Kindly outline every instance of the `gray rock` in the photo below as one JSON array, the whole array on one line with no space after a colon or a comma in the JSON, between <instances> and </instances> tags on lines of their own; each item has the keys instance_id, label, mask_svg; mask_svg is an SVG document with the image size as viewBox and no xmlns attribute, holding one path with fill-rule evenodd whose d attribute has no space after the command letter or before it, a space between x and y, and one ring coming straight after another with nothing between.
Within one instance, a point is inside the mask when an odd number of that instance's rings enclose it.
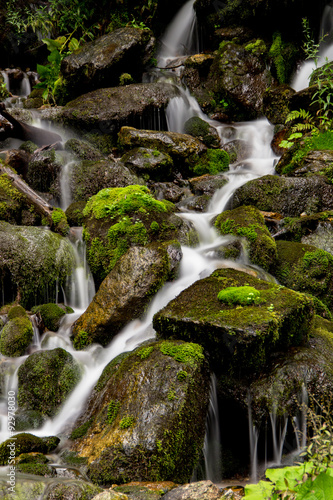
<instances>
[{"instance_id":1,"label":"gray rock","mask_svg":"<svg viewBox=\"0 0 333 500\"><path fill-rule=\"evenodd\" d=\"M209 480L205 481L195 482L188 484L175 488L162 497L165 500L218 500L222 498L222 493L220 489L214 484Z\"/></svg>"}]
</instances>

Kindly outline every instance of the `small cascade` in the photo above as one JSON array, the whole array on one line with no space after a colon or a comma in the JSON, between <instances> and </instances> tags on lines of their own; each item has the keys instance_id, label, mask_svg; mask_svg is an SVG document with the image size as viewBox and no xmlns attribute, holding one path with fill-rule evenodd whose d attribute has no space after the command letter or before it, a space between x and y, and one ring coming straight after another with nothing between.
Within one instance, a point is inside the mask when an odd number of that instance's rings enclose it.
<instances>
[{"instance_id":1,"label":"small cascade","mask_svg":"<svg viewBox=\"0 0 333 500\"><path fill-rule=\"evenodd\" d=\"M320 35L321 43L317 62L310 60L305 61L298 70L291 83L291 86L294 90L299 91L309 86L310 77L313 71L318 67L320 67L333 60L333 45L332 40L333 18L333 5L331 4L326 5L322 16L320 28Z\"/></svg>"},{"instance_id":2,"label":"small cascade","mask_svg":"<svg viewBox=\"0 0 333 500\"><path fill-rule=\"evenodd\" d=\"M9 78L7 72L2 70L1 73L2 74L4 83L8 91L10 91L10 83Z\"/></svg>"},{"instance_id":3,"label":"small cascade","mask_svg":"<svg viewBox=\"0 0 333 500\"><path fill-rule=\"evenodd\" d=\"M192 54L199 51L199 47L196 15L193 6L195 0L189 0L179 11L167 30L161 41L162 46L158 56L158 66L164 68L166 67L171 60L179 56Z\"/></svg>"},{"instance_id":4,"label":"small cascade","mask_svg":"<svg viewBox=\"0 0 333 500\"><path fill-rule=\"evenodd\" d=\"M31 92L31 87L29 78L27 74L25 73L24 72L23 78L21 82L19 93L19 95L23 97L27 97Z\"/></svg>"},{"instance_id":5,"label":"small cascade","mask_svg":"<svg viewBox=\"0 0 333 500\"><path fill-rule=\"evenodd\" d=\"M32 315L30 318L33 328L33 337L32 344L33 348L38 349L36 350L40 349L41 345L40 333L39 332L38 321L36 315Z\"/></svg>"},{"instance_id":6,"label":"small cascade","mask_svg":"<svg viewBox=\"0 0 333 500\"><path fill-rule=\"evenodd\" d=\"M60 177L60 193L61 191L60 207L65 211L73 200L72 199L71 186L72 170L75 163L74 159L66 162L62 169Z\"/></svg>"},{"instance_id":7,"label":"small cascade","mask_svg":"<svg viewBox=\"0 0 333 500\"><path fill-rule=\"evenodd\" d=\"M248 395L248 419L249 433L250 455L250 476L252 484L258 482L258 447L259 431L253 423L252 412L252 408L251 404L252 404L250 395Z\"/></svg>"},{"instance_id":8,"label":"small cascade","mask_svg":"<svg viewBox=\"0 0 333 500\"><path fill-rule=\"evenodd\" d=\"M203 453L204 453L205 469L205 475L207 480L210 480L216 483L221 481L221 458L220 439L219 414L217 392L217 383L215 374L212 374L211 378L210 399L209 407L206 424L206 430Z\"/></svg>"},{"instance_id":9,"label":"small cascade","mask_svg":"<svg viewBox=\"0 0 333 500\"><path fill-rule=\"evenodd\" d=\"M82 238L82 228L71 228L70 241L74 250L76 265L74 272L69 281L68 286L70 293L69 305L74 308L78 309L82 312L87 308L95 294L95 288L93 278L86 261L86 253L85 244Z\"/></svg>"},{"instance_id":10,"label":"small cascade","mask_svg":"<svg viewBox=\"0 0 333 500\"><path fill-rule=\"evenodd\" d=\"M281 465L282 458L283 448L285 441L287 429L288 421L288 416L284 415L282 418L282 422L278 427L277 420L276 408L270 413L270 417L272 432L273 456L273 465Z\"/></svg>"},{"instance_id":11,"label":"small cascade","mask_svg":"<svg viewBox=\"0 0 333 500\"><path fill-rule=\"evenodd\" d=\"M206 121L210 122L207 116L203 113L196 100L190 93L188 89L184 89L178 85L178 88L180 95L171 99L166 109L166 118L169 131L184 133L184 125L188 119L197 116Z\"/></svg>"}]
</instances>

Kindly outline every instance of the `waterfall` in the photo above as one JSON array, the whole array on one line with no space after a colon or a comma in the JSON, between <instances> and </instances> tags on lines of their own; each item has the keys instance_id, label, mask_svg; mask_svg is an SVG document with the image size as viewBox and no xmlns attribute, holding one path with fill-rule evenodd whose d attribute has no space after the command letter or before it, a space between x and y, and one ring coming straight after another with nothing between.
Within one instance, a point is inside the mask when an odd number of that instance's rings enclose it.
<instances>
[{"instance_id":1,"label":"waterfall","mask_svg":"<svg viewBox=\"0 0 333 500\"><path fill-rule=\"evenodd\" d=\"M249 432L250 454L250 472L251 482L253 483L257 482L258 478L258 442L259 434L258 430L254 424L253 424L251 400L250 394L248 394L247 402L248 404L248 420Z\"/></svg>"},{"instance_id":2,"label":"waterfall","mask_svg":"<svg viewBox=\"0 0 333 500\"><path fill-rule=\"evenodd\" d=\"M210 400L207 418L205 439L204 444L204 449L205 471L206 479L216 482L221 482L221 461L220 438L219 415L217 392L217 384L216 377L213 373L211 379Z\"/></svg>"},{"instance_id":3,"label":"waterfall","mask_svg":"<svg viewBox=\"0 0 333 500\"><path fill-rule=\"evenodd\" d=\"M162 47L157 58L159 67L166 67L169 62L179 56L186 55L197 52L199 48L197 29L197 24L196 15L193 7L195 0L189 0L179 11L167 30L161 41Z\"/></svg>"},{"instance_id":4,"label":"waterfall","mask_svg":"<svg viewBox=\"0 0 333 500\"><path fill-rule=\"evenodd\" d=\"M72 202L72 198L71 187L70 183L72 175L72 168L75 164L75 160L71 160L66 162L61 171L60 180L60 190L61 194L60 207L65 211Z\"/></svg>"},{"instance_id":5,"label":"waterfall","mask_svg":"<svg viewBox=\"0 0 333 500\"><path fill-rule=\"evenodd\" d=\"M323 39L321 43L317 63L311 59L303 62L291 82L291 86L294 90L299 91L309 86L310 77L313 71L318 67L320 67L333 60L333 46L332 39L333 17L333 6L330 4L325 6L321 20L320 31L320 38ZM326 35L327 38L322 38Z\"/></svg>"}]
</instances>

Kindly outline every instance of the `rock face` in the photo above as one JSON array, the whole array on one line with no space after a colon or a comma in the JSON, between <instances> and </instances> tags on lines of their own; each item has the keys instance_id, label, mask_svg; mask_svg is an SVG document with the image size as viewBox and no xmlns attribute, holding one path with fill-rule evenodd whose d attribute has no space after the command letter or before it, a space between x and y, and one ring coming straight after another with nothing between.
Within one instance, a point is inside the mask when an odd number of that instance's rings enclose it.
<instances>
[{"instance_id":1,"label":"rock face","mask_svg":"<svg viewBox=\"0 0 333 500\"><path fill-rule=\"evenodd\" d=\"M92 42L84 44L84 46L63 59L61 65L61 73L63 81L61 93L64 100L69 100L77 96L95 89L119 85L119 79L122 73L130 73L133 78L140 81L144 66L152 54L153 46L153 42L150 30L143 30L136 28L129 28L125 27L116 30L99 38Z\"/></svg>"},{"instance_id":2,"label":"rock face","mask_svg":"<svg viewBox=\"0 0 333 500\"><path fill-rule=\"evenodd\" d=\"M65 400L78 382L81 376L79 365L70 354L61 348L57 348L49 351L38 351L30 355L20 367L18 371L18 403L20 411L29 410L39 411L43 416L55 416L59 407Z\"/></svg>"},{"instance_id":3,"label":"rock face","mask_svg":"<svg viewBox=\"0 0 333 500\"><path fill-rule=\"evenodd\" d=\"M121 87L107 88L96 90L87 94L82 95L73 101L69 102L66 106L54 114L53 118L57 121L61 121L80 130L103 134L110 134L115 136L123 125L140 126L144 116L147 124L146 128L153 128L149 126L149 118L159 111L163 113L163 111L171 98L177 96L177 91L175 87L170 84L154 83L143 83L141 84L134 84Z\"/></svg>"},{"instance_id":4,"label":"rock face","mask_svg":"<svg viewBox=\"0 0 333 500\"><path fill-rule=\"evenodd\" d=\"M98 342L106 346L112 339L129 321L142 316L148 304L152 297L164 283L174 275L182 256L180 246L175 242L160 244L154 243L144 247L132 247L121 258L113 269L104 280L88 308L73 326L74 347L81 348L94 342Z\"/></svg>"},{"instance_id":5,"label":"rock face","mask_svg":"<svg viewBox=\"0 0 333 500\"><path fill-rule=\"evenodd\" d=\"M252 263L256 264L266 270L272 269L276 261L277 255L276 248L276 244L265 225L265 219L258 210L250 206L242 206L232 210L228 210L222 213L217 217L214 225L221 235L230 234L245 238L249 252L249 257Z\"/></svg>"},{"instance_id":6,"label":"rock face","mask_svg":"<svg viewBox=\"0 0 333 500\"><path fill-rule=\"evenodd\" d=\"M231 204L233 208L243 205L251 205L263 211L273 212L277 212L286 217L296 217L304 212L309 215L322 211L330 210L333 205L333 190L332 185L328 184L322 176L313 176L310 178L298 178L280 177L269 175L250 181L235 191Z\"/></svg>"},{"instance_id":7,"label":"rock face","mask_svg":"<svg viewBox=\"0 0 333 500\"><path fill-rule=\"evenodd\" d=\"M310 294L318 298L332 311L333 309L333 284L332 280L333 272L333 258L331 254L325 251L304 243L281 241L277 241L278 257L278 264L274 273L281 284L290 288L301 292Z\"/></svg>"},{"instance_id":8,"label":"rock face","mask_svg":"<svg viewBox=\"0 0 333 500\"><path fill-rule=\"evenodd\" d=\"M12 302L16 297L23 306L28 308L36 303L43 303L56 296L56 286L64 286L67 276L71 275L75 261L72 247L66 239L46 229L36 227L12 226L4 222L0 222L0 271L2 292L6 302Z\"/></svg>"},{"instance_id":9,"label":"rock face","mask_svg":"<svg viewBox=\"0 0 333 500\"><path fill-rule=\"evenodd\" d=\"M198 281L184 291L180 295L154 316L153 324L158 336L165 338L178 338L200 343L209 353L214 371L232 374L236 377L248 373L261 371L274 351L284 350L293 345L300 345L306 342L314 311L312 299L277 285L260 280L242 272L229 269L215 271L210 277ZM246 292L249 303L236 301L232 304L221 302L218 298L219 292L230 287L242 288L246 285L256 290L257 297L252 304L253 295Z\"/></svg>"},{"instance_id":10,"label":"rock face","mask_svg":"<svg viewBox=\"0 0 333 500\"><path fill-rule=\"evenodd\" d=\"M105 485L128 482L130 480L152 481L157 480L174 480L178 482L187 482L198 459L203 442L209 391L209 375L201 346L193 344L165 341L147 344L126 355L122 361L117 358L106 367L90 398L85 413L77 423L82 437L77 439L72 448L81 455L88 458L88 475L93 482Z\"/></svg>"}]
</instances>

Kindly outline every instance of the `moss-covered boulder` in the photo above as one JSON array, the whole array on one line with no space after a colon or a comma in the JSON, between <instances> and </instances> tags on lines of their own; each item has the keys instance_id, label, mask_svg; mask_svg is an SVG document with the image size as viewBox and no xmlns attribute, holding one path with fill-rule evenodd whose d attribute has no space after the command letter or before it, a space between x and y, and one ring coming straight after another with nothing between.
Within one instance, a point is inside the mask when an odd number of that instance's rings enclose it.
<instances>
[{"instance_id":1,"label":"moss-covered boulder","mask_svg":"<svg viewBox=\"0 0 333 500\"><path fill-rule=\"evenodd\" d=\"M72 138L65 142L64 149L67 151L71 152L77 159L82 160L92 160L97 161L105 159L103 154L95 147L93 145L86 141L75 138Z\"/></svg>"},{"instance_id":2,"label":"moss-covered boulder","mask_svg":"<svg viewBox=\"0 0 333 500\"><path fill-rule=\"evenodd\" d=\"M184 132L197 138L202 142L209 148L219 148L221 143L219 135L216 129L211 125L197 116L196 116L187 120L184 125Z\"/></svg>"},{"instance_id":3,"label":"moss-covered boulder","mask_svg":"<svg viewBox=\"0 0 333 500\"><path fill-rule=\"evenodd\" d=\"M96 194L102 189L114 187L123 187L135 184L144 184L143 180L139 178L128 169L124 164L109 159L107 160L86 160L76 163L71 169L69 179L72 196L75 202L86 201L92 196Z\"/></svg>"},{"instance_id":4,"label":"moss-covered boulder","mask_svg":"<svg viewBox=\"0 0 333 500\"><path fill-rule=\"evenodd\" d=\"M89 422L85 435L75 441L73 449L88 458L88 475L94 483L106 485L137 480L149 481L170 480L182 483L188 481L201 451L205 430L205 422L209 396L209 374L201 346L189 343L164 341L145 344L126 356L123 360L115 360L106 367L87 404L85 413L76 424L81 425Z\"/></svg>"},{"instance_id":5,"label":"moss-covered boulder","mask_svg":"<svg viewBox=\"0 0 333 500\"><path fill-rule=\"evenodd\" d=\"M78 202L72 202L67 208L65 212L66 216L69 226L82 226L84 218L83 213L86 203L86 201L80 201Z\"/></svg>"},{"instance_id":6,"label":"moss-covered boulder","mask_svg":"<svg viewBox=\"0 0 333 500\"><path fill-rule=\"evenodd\" d=\"M65 482L58 482L52 481L52 484L48 484L47 493L45 496L45 500L90 500L94 499L97 495L103 491L102 488L85 481L79 480L71 480L69 483Z\"/></svg>"},{"instance_id":7,"label":"moss-covered boulder","mask_svg":"<svg viewBox=\"0 0 333 500\"><path fill-rule=\"evenodd\" d=\"M106 346L112 339L129 321L142 316L155 293L162 287L166 280L171 279L175 276L182 255L179 243L175 242L167 242L165 243L153 243L143 247L132 247L120 259L113 269L104 280L89 306L82 316L75 321L73 328L74 346L80 349L94 342L98 342Z\"/></svg>"},{"instance_id":8,"label":"moss-covered boulder","mask_svg":"<svg viewBox=\"0 0 333 500\"><path fill-rule=\"evenodd\" d=\"M182 134L174 132L165 132L136 129L132 127L123 126L118 135L120 145L126 149L138 147L142 147L156 150L170 155L180 171L186 176L189 172L189 164L194 163L198 160L198 156L201 156L207 149L205 145L198 139L187 134Z\"/></svg>"},{"instance_id":9,"label":"moss-covered boulder","mask_svg":"<svg viewBox=\"0 0 333 500\"><path fill-rule=\"evenodd\" d=\"M37 303L49 302L51 298L56 302L57 291L61 286L65 286L67 277L71 275L75 262L73 249L68 240L46 229L35 227L13 226L4 222L0 222L0 277L0 290L6 302L12 302L16 298L24 307L28 308Z\"/></svg>"},{"instance_id":10,"label":"moss-covered boulder","mask_svg":"<svg viewBox=\"0 0 333 500\"><path fill-rule=\"evenodd\" d=\"M61 164L57 157L54 149L44 151L38 150L32 155L28 165L27 180L28 184L35 190L41 192L50 192L50 190L56 190L56 183L61 170Z\"/></svg>"},{"instance_id":11,"label":"moss-covered boulder","mask_svg":"<svg viewBox=\"0 0 333 500\"><path fill-rule=\"evenodd\" d=\"M313 295L322 301L329 309L333 311L333 283L332 279L333 267L333 256L329 253L313 246L302 243L282 241L277 241L278 260L274 273L280 283L292 289Z\"/></svg>"},{"instance_id":12,"label":"moss-covered boulder","mask_svg":"<svg viewBox=\"0 0 333 500\"><path fill-rule=\"evenodd\" d=\"M37 306L33 306L32 311L33 313L38 315L42 323L46 329L55 332L59 329L60 323L63 317L66 313L64 309L53 303L44 304Z\"/></svg>"},{"instance_id":13,"label":"moss-covered boulder","mask_svg":"<svg viewBox=\"0 0 333 500\"><path fill-rule=\"evenodd\" d=\"M0 219L9 223L23 225L32 225L41 223L41 217L36 212L22 192L21 192L14 186L12 181L7 174L2 174L0 177Z\"/></svg>"},{"instance_id":14,"label":"moss-covered boulder","mask_svg":"<svg viewBox=\"0 0 333 500\"><path fill-rule=\"evenodd\" d=\"M11 357L18 357L23 355L33 339L33 329L32 324L27 314L23 316L14 317L7 322L1 332L0 343L0 350L1 354Z\"/></svg>"},{"instance_id":15,"label":"moss-covered boulder","mask_svg":"<svg viewBox=\"0 0 333 500\"><path fill-rule=\"evenodd\" d=\"M110 188L102 190L96 195L90 198L83 212L85 217L84 226L84 238L87 244L87 259L96 282L98 286L113 268L120 257L132 246L144 246L153 241L168 241L178 238L182 243L185 241L190 242L191 234L191 227L174 214L175 208L171 202L154 200L147 187L135 185L124 188Z\"/></svg>"},{"instance_id":16,"label":"moss-covered boulder","mask_svg":"<svg viewBox=\"0 0 333 500\"><path fill-rule=\"evenodd\" d=\"M60 439L56 437L47 437L41 438L29 433L15 434L15 439L11 438L1 443L0 448L0 465L8 465L8 460L13 453L17 457L21 454L26 453L37 452L45 454L49 453L55 449L59 443Z\"/></svg>"},{"instance_id":17,"label":"moss-covered boulder","mask_svg":"<svg viewBox=\"0 0 333 500\"><path fill-rule=\"evenodd\" d=\"M227 177L221 174L213 175L205 174L201 176L189 179L189 184L192 192L196 195L207 195L211 196L219 189L226 185L228 181Z\"/></svg>"},{"instance_id":18,"label":"moss-covered boulder","mask_svg":"<svg viewBox=\"0 0 333 500\"><path fill-rule=\"evenodd\" d=\"M330 210L333 205L333 186L327 182L323 176L315 175L310 178L298 178L280 177L271 175L267 175L258 179L252 180L236 190L232 200L232 209L244 205L251 205L263 211L280 213L283 217L297 217L304 213L311 215L321 211Z\"/></svg>"},{"instance_id":19,"label":"moss-covered boulder","mask_svg":"<svg viewBox=\"0 0 333 500\"><path fill-rule=\"evenodd\" d=\"M288 114L290 111L290 100L291 96L296 92L286 84L283 84L272 88L268 88L265 92L263 96L263 113L272 124L284 124Z\"/></svg>"},{"instance_id":20,"label":"moss-covered boulder","mask_svg":"<svg viewBox=\"0 0 333 500\"><path fill-rule=\"evenodd\" d=\"M295 177L305 177L312 176L315 174L320 174L326 178L327 182L331 182L333 177L333 171L332 167L333 157L333 151L329 150L314 150L308 151L300 149L299 150L287 152L283 154L275 168L276 172L283 175Z\"/></svg>"},{"instance_id":21,"label":"moss-covered boulder","mask_svg":"<svg viewBox=\"0 0 333 500\"><path fill-rule=\"evenodd\" d=\"M105 135L106 134L116 140L116 135L122 126L126 125L137 126L144 126L141 121L146 120L146 128L152 128L151 123L155 114L166 108L170 99L178 94L177 90L172 84L158 83L139 83L119 87L103 88L81 95L74 100L69 102L63 107L51 113L45 112L46 116L50 119L55 121L64 123L81 131Z\"/></svg>"},{"instance_id":22,"label":"moss-covered boulder","mask_svg":"<svg viewBox=\"0 0 333 500\"><path fill-rule=\"evenodd\" d=\"M276 239L299 242L304 240L305 243L308 243L328 251L332 253L330 244L328 241L333 221L333 211L325 211L309 216L303 215L300 217L286 217L280 220L277 227L275 229L278 233Z\"/></svg>"},{"instance_id":23,"label":"moss-covered boulder","mask_svg":"<svg viewBox=\"0 0 333 500\"><path fill-rule=\"evenodd\" d=\"M60 88L56 89L56 97L62 104L75 97L95 89L118 85L121 74L130 73L135 80L140 81L144 66L152 54L153 46L152 33L148 30L129 27L124 27L113 31L86 44L63 59L61 65L61 72L62 80Z\"/></svg>"},{"instance_id":24,"label":"moss-covered boulder","mask_svg":"<svg viewBox=\"0 0 333 500\"><path fill-rule=\"evenodd\" d=\"M246 239L250 259L252 263L257 265L268 271L275 265L277 256L275 240L271 236L265 224L264 216L256 208L249 206L242 206L232 210L225 211L216 218L214 225L218 232L223 235L230 234Z\"/></svg>"},{"instance_id":25,"label":"moss-covered boulder","mask_svg":"<svg viewBox=\"0 0 333 500\"><path fill-rule=\"evenodd\" d=\"M20 367L18 371L18 404L20 410L35 410L40 411L42 415L53 416L56 414L59 408L79 381L81 376L81 371L79 365L70 354L60 347L49 351L38 351L30 355Z\"/></svg>"},{"instance_id":26,"label":"moss-covered boulder","mask_svg":"<svg viewBox=\"0 0 333 500\"><path fill-rule=\"evenodd\" d=\"M124 154L121 160L122 163L137 175L144 177L145 180L165 181L172 178L173 161L169 155L161 152L156 149L142 148L135 148Z\"/></svg>"},{"instance_id":27,"label":"moss-covered boulder","mask_svg":"<svg viewBox=\"0 0 333 500\"><path fill-rule=\"evenodd\" d=\"M210 277L198 281L184 291L180 295L154 316L153 324L158 336L165 338L177 338L200 343L209 353L213 369L218 372L229 373L235 376L261 371L269 360L270 355L276 351L288 349L291 345L300 345L306 342L313 317L313 301L304 295L275 284L260 280L240 271L227 269L215 271ZM225 289L229 291L230 287L239 287L246 301L230 301L218 296L221 291ZM248 285L259 292L258 297L247 289Z\"/></svg>"},{"instance_id":28,"label":"moss-covered boulder","mask_svg":"<svg viewBox=\"0 0 333 500\"><path fill-rule=\"evenodd\" d=\"M229 155L226 151L219 149L208 149L199 157L193 157L188 160L188 167L192 175L199 176L206 174L215 175L221 172L229 171L229 167L230 159Z\"/></svg>"}]
</instances>

